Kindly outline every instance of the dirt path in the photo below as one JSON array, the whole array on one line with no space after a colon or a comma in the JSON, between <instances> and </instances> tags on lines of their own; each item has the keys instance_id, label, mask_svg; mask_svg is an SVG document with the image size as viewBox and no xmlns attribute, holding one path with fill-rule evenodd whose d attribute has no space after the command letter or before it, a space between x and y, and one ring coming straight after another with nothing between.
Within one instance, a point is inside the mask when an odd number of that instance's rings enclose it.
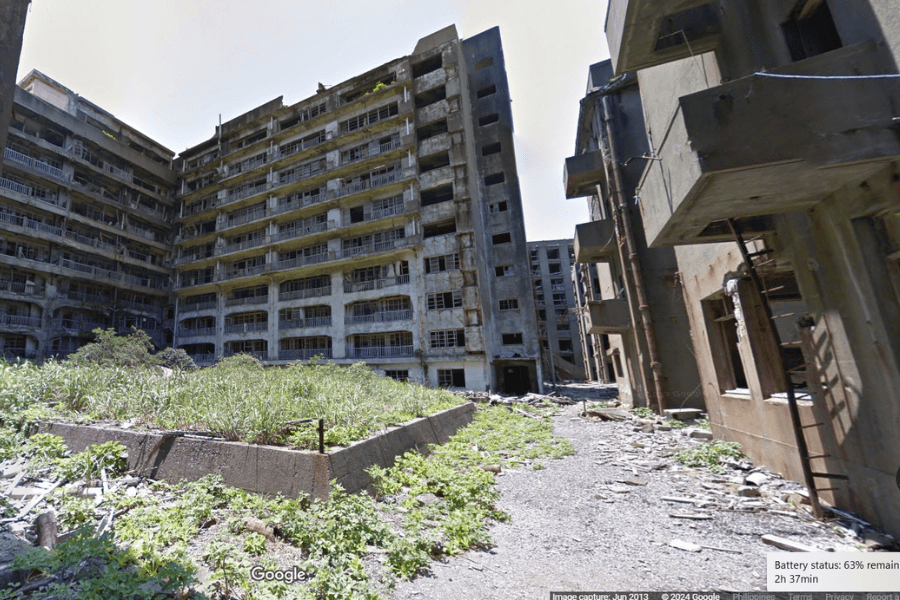
<instances>
[{"instance_id":1,"label":"dirt path","mask_svg":"<svg viewBox=\"0 0 900 600\"><path fill-rule=\"evenodd\" d=\"M577 454L560 460L546 460L544 470L509 470L498 476L502 496L499 507L510 515L510 522L493 524L491 532L495 547L488 551L473 551L433 564L431 574L399 584L391 599L547 599L550 591L706 590L747 591L766 589L766 553L776 549L760 541L763 534L775 534L823 549L852 550L863 542L850 530L835 523L825 524L813 522L783 499L802 487L759 469L769 479L760 486L762 497L741 497L737 491L748 470L730 467L719 477L702 468L686 468L672 459L675 450L704 442L689 438L683 430L640 432L640 423L591 421L579 418L580 406L569 406L554 418L556 436L572 439ZM609 391L585 386L560 391L569 395L608 395ZM673 539L716 548L687 551L670 546ZM663 497L693 497L695 504L664 501ZM672 514L698 514L702 519L676 518Z\"/></svg>"}]
</instances>

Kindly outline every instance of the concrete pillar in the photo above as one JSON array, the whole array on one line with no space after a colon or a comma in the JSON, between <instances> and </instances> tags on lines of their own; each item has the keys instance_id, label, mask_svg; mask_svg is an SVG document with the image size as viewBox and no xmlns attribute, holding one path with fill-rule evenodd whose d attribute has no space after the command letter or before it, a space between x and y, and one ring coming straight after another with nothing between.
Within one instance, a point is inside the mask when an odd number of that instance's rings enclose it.
<instances>
[{"instance_id":1,"label":"concrete pillar","mask_svg":"<svg viewBox=\"0 0 900 600\"><path fill-rule=\"evenodd\" d=\"M0 4L0 149L6 147L8 129L11 116L16 84L15 80L17 73L23 38L26 15L30 0L6 0ZM2 162L0 162L0 174L2 174Z\"/></svg>"}]
</instances>

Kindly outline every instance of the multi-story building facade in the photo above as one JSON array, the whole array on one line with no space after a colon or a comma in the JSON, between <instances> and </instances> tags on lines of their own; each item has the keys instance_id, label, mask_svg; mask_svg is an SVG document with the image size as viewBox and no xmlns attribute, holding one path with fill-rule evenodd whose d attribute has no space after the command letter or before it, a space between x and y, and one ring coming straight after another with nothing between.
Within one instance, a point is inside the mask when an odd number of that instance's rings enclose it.
<instances>
[{"instance_id":1,"label":"multi-story building facade","mask_svg":"<svg viewBox=\"0 0 900 600\"><path fill-rule=\"evenodd\" d=\"M549 370L554 364L559 378L581 380L586 379L583 354L578 331L578 316L575 310L577 302L572 277L575 260L575 253L572 239L528 242L528 248L530 257L544 369L548 378L552 378Z\"/></svg>"},{"instance_id":2,"label":"multi-story building facade","mask_svg":"<svg viewBox=\"0 0 900 600\"><path fill-rule=\"evenodd\" d=\"M615 74L637 73L645 126L639 136L650 144L635 192L650 247L674 246L705 401L715 436L739 442L753 460L794 479L803 480L827 502L853 510L895 534L900 532L900 500L895 485L900 439L895 435L900 384L900 174L896 105L900 104L900 34L894 1L807 0L787 3L752 1L611 0L605 25Z\"/></svg>"},{"instance_id":3,"label":"multi-story building facade","mask_svg":"<svg viewBox=\"0 0 900 600\"><path fill-rule=\"evenodd\" d=\"M692 341L675 252L672 248L648 248L641 212L633 200L649 156L637 76L630 75L614 79L610 60L590 65L586 97L581 102L576 139L576 154L565 162L566 198L586 197L591 221L577 225L574 240L581 325L581 345L592 350L596 378L617 383L621 401L627 405L676 408L703 408L703 400L696 364L690 351Z\"/></svg>"},{"instance_id":4,"label":"multi-story building facade","mask_svg":"<svg viewBox=\"0 0 900 600\"><path fill-rule=\"evenodd\" d=\"M509 95L498 29L461 41L452 26L421 40L411 55L390 62L288 107L278 98L219 126L214 137L184 152L178 159L180 209L173 261L176 271L175 343L201 362L246 351L274 364L320 356L340 362L364 360L389 375L444 386L519 392L541 387L538 340L513 146Z\"/></svg>"},{"instance_id":5,"label":"multi-story building facade","mask_svg":"<svg viewBox=\"0 0 900 600\"><path fill-rule=\"evenodd\" d=\"M167 342L164 332L164 309L169 301L171 218L175 212L172 191L176 178L170 167L173 153L41 73L33 71L16 87L0 179L0 338L3 356L35 358L65 355L93 338L92 329L113 327L126 332L134 325L146 331L160 347Z\"/></svg>"}]
</instances>

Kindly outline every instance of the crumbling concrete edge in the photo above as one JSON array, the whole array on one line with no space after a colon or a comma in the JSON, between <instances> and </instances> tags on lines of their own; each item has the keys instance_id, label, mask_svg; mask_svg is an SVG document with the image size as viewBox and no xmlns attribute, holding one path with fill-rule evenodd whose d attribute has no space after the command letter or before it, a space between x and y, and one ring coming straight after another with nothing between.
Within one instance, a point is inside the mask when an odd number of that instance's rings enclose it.
<instances>
[{"instance_id":1,"label":"crumbling concrete edge","mask_svg":"<svg viewBox=\"0 0 900 600\"><path fill-rule=\"evenodd\" d=\"M325 454L244 443L101 426L53 422L37 422L37 431L61 436L71 451L79 452L90 446L110 441L120 441L128 450L128 468L136 474L176 483L181 480L195 481L210 473L219 474L227 485L262 494L282 494L289 498L304 494L313 499L327 499L330 491L330 482L335 479L349 494L364 489L372 483L365 470L374 464L389 468L396 457L410 450L426 452L428 444L444 443L460 428L471 422L476 407L470 402L389 429L381 434Z\"/></svg>"}]
</instances>

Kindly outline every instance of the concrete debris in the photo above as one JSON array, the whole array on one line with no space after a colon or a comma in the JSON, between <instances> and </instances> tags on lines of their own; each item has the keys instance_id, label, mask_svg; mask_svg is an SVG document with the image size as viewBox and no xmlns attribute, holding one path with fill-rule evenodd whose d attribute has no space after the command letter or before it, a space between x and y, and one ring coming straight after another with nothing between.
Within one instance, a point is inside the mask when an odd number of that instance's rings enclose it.
<instances>
[{"instance_id":1,"label":"concrete debris","mask_svg":"<svg viewBox=\"0 0 900 600\"><path fill-rule=\"evenodd\" d=\"M244 520L244 525L247 530L264 536L267 540L272 541L274 540L274 529L261 520L255 518L249 517Z\"/></svg>"},{"instance_id":2,"label":"concrete debris","mask_svg":"<svg viewBox=\"0 0 900 600\"><path fill-rule=\"evenodd\" d=\"M501 472L501 467L496 465L480 465L480 468L486 471L491 472L496 474L500 474Z\"/></svg>"},{"instance_id":3,"label":"concrete debris","mask_svg":"<svg viewBox=\"0 0 900 600\"><path fill-rule=\"evenodd\" d=\"M745 497L759 497L761 494L759 487L749 486L740 486L737 491L738 495Z\"/></svg>"},{"instance_id":4,"label":"concrete debris","mask_svg":"<svg viewBox=\"0 0 900 600\"><path fill-rule=\"evenodd\" d=\"M680 409L667 409L663 411L668 418L684 421L694 419L698 419L702 417L703 413L700 409L686 408Z\"/></svg>"},{"instance_id":5,"label":"concrete debris","mask_svg":"<svg viewBox=\"0 0 900 600\"><path fill-rule=\"evenodd\" d=\"M712 515L707 514L695 513L671 513L668 515L672 518L677 518L695 520L710 520L713 518Z\"/></svg>"},{"instance_id":6,"label":"concrete debris","mask_svg":"<svg viewBox=\"0 0 900 600\"><path fill-rule=\"evenodd\" d=\"M702 546L689 542L676 539L670 541L669 544L671 546L685 551L694 552L699 552L702 550Z\"/></svg>"},{"instance_id":7,"label":"concrete debris","mask_svg":"<svg viewBox=\"0 0 900 600\"><path fill-rule=\"evenodd\" d=\"M761 472L754 472L743 479L748 485L759 486L761 485L769 479L768 476Z\"/></svg>"},{"instance_id":8,"label":"concrete debris","mask_svg":"<svg viewBox=\"0 0 900 600\"><path fill-rule=\"evenodd\" d=\"M768 534L762 536L762 541L767 544L774 546L783 550L798 552L816 552L820 550L816 547L800 543L783 537Z\"/></svg>"},{"instance_id":9,"label":"concrete debris","mask_svg":"<svg viewBox=\"0 0 900 600\"><path fill-rule=\"evenodd\" d=\"M435 494L431 493L425 493L427 494L422 494L416 497L416 499L420 506L427 506L435 503L441 500Z\"/></svg>"},{"instance_id":10,"label":"concrete debris","mask_svg":"<svg viewBox=\"0 0 900 600\"><path fill-rule=\"evenodd\" d=\"M456 393L474 402L493 405L500 404L507 405L520 404L539 405L549 402L562 406L575 404L576 400L570 397L553 394L547 395L533 393L529 393L523 396L515 396L496 394L492 394L488 392L468 391Z\"/></svg>"},{"instance_id":11,"label":"concrete debris","mask_svg":"<svg viewBox=\"0 0 900 600\"><path fill-rule=\"evenodd\" d=\"M712 432L702 429L690 429L688 435L692 438L706 440L712 440L713 436Z\"/></svg>"}]
</instances>

